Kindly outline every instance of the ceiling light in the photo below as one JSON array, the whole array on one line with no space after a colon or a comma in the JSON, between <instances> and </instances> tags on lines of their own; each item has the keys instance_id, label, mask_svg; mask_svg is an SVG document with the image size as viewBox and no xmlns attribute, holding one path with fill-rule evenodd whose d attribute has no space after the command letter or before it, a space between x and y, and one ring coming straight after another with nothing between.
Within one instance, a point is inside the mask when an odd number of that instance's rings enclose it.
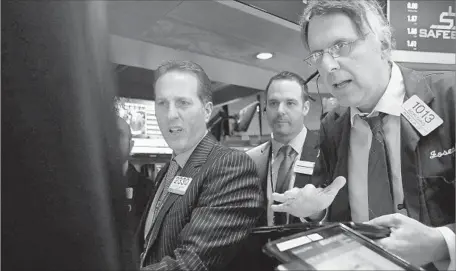
<instances>
[{"instance_id":1,"label":"ceiling light","mask_svg":"<svg viewBox=\"0 0 456 271\"><path fill-rule=\"evenodd\" d=\"M256 56L257 59L265 60L269 59L273 57L273 54L271 53L265 52L261 52L263 53L257 53Z\"/></svg>"}]
</instances>

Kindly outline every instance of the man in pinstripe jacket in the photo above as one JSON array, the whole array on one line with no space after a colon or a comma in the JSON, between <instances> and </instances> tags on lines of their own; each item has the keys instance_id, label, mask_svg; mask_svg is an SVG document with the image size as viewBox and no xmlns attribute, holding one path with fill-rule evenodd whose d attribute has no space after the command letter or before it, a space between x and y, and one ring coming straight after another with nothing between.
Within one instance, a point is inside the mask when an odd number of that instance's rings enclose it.
<instances>
[{"instance_id":1,"label":"man in pinstripe jacket","mask_svg":"<svg viewBox=\"0 0 456 271\"><path fill-rule=\"evenodd\" d=\"M243 248L250 229L255 225L263 211L264 199L254 162L244 153L229 149L219 144L207 131L206 124L211 116L212 104L211 83L202 68L195 63L184 61L172 61L162 65L157 69L155 87L156 114L159 127L167 143L173 150L173 159L161 171L157 177L158 186L143 215L137 235L141 250L140 265L141 270L234 270L240 262L237 258Z\"/></svg>"}]
</instances>

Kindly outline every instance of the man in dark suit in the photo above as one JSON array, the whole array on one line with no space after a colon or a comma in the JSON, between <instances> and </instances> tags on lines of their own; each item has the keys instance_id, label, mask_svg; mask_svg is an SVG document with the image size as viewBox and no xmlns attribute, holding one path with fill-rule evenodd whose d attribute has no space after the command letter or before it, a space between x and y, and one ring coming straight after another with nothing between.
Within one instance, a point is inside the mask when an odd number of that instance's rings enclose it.
<instances>
[{"instance_id":1,"label":"man in dark suit","mask_svg":"<svg viewBox=\"0 0 456 271\"><path fill-rule=\"evenodd\" d=\"M307 129L303 121L310 109L310 102L308 88L303 79L295 73L284 71L274 76L270 79L265 91L266 103L265 107L267 120L272 132L272 139L248 151L249 156L255 161L267 200L267 225L295 223L300 222L299 218L290 216L285 213L274 213L270 207L273 203L272 196L273 192L293 194L295 188L301 188L310 183L316 159L319 152L318 135L314 132ZM284 151L288 147L289 154L287 158ZM303 222L305 218L300 218Z\"/></svg>"},{"instance_id":2,"label":"man in dark suit","mask_svg":"<svg viewBox=\"0 0 456 271\"><path fill-rule=\"evenodd\" d=\"M138 232L138 239L142 251L140 265L141 270L236 270L244 263L234 260L242 250L250 229L255 225L262 212L263 198L260 182L253 161L244 153L221 146L208 132L206 126L212 112L212 101L211 82L200 65L186 61L173 61L161 65L156 71L155 94L155 109L159 127L167 143L173 151L173 158L160 172L157 177L158 189L150 200Z\"/></svg>"},{"instance_id":3,"label":"man in dark suit","mask_svg":"<svg viewBox=\"0 0 456 271\"><path fill-rule=\"evenodd\" d=\"M455 73L439 73L429 74L418 72L399 66L391 60L391 29L377 1L372 0L344 1L323 0L309 2L303 14L302 35L305 44L311 53L306 62L318 69L322 83L338 100L345 110L333 110L323 120L320 132L321 152L319 162L323 168L312 181L318 188L336 180L342 188L333 199L308 196L306 201L285 204L287 211L293 214L301 214L298 205L323 207L332 203L328 211L328 220L364 222L370 220L371 224L392 228L392 235L379 241L382 246L416 265L422 265L443 260L452 260L445 268L454 269L455 240L455 192L454 188L455 172ZM315 212L323 210L314 207Z\"/></svg>"},{"instance_id":4,"label":"man in dark suit","mask_svg":"<svg viewBox=\"0 0 456 271\"><path fill-rule=\"evenodd\" d=\"M262 188L266 197L265 204L266 213L260 220L258 226L265 226L280 225L305 221L305 217L296 217L283 213L275 213L271 207L273 203L272 196L274 192L285 193L289 196L294 196L297 188L301 188L310 183L314 165L319 151L318 146L318 135L314 132L307 129L303 121L310 109L310 97L304 80L298 75L292 72L284 71L272 77L267 84L265 92L266 102L265 108L267 120L272 132L272 139L248 151L247 154L255 161L262 184ZM261 247L265 245L269 239L279 237L272 235L252 235L249 240L250 256L257 259L255 270L273 270L279 263L261 253Z\"/></svg>"}]
</instances>

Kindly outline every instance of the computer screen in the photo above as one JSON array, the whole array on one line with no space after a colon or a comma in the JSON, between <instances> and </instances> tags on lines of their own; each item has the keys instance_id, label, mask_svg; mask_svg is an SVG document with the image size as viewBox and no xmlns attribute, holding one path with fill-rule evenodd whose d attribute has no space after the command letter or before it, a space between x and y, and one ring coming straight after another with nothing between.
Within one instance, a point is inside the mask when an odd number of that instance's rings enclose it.
<instances>
[{"instance_id":1,"label":"computer screen","mask_svg":"<svg viewBox=\"0 0 456 271\"><path fill-rule=\"evenodd\" d=\"M289 236L268 243L264 248L265 253L276 258L282 263L283 270L392 270L424 270L416 267L376 245L373 241L361 234L340 223L335 224L318 228Z\"/></svg>"},{"instance_id":2,"label":"computer screen","mask_svg":"<svg viewBox=\"0 0 456 271\"><path fill-rule=\"evenodd\" d=\"M115 107L119 116L125 119L130 126L134 144L132 151L132 154L146 153L149 154L169 154L173 152L168 146L162 135L162 134L159 128L155 113L155 101L120 97L116 97L116 102Z\"/></svg>"},{"instance_id":3,"label":"computer screen","mask_svg":"<svg viewBox=\"0 0 456 271\"><path fill-rule=\"evenodd\" d=\"M338 231L338 228L334 228L325 239L319 234L306 236L310 242L294 248L290 250L292 254L304 260L317 270L406 270L384 257L350 236L346 232Z\"/></svg>"}]
</instances>

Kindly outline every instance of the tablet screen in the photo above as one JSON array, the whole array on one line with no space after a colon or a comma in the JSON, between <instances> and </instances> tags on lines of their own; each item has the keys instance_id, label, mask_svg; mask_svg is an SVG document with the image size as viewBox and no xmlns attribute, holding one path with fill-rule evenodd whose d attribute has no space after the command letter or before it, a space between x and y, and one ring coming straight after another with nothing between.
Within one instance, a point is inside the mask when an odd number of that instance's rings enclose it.
<instances>
[{"instance_id":1,"label":"tablet screen","mask_svg":"<svg viewBox=\"0 0 456 271\"><path fill-rule=\"evenodd\" d=\"M282 248L305 262L310 265L316 270L405 270L405 269L366 246L355 238L351 237L348 233L337 227L325 231L308 235L295 239L300 243L282 243ZM288 247L283 246L284 244Z\"/></svg>"}]
</instances>

